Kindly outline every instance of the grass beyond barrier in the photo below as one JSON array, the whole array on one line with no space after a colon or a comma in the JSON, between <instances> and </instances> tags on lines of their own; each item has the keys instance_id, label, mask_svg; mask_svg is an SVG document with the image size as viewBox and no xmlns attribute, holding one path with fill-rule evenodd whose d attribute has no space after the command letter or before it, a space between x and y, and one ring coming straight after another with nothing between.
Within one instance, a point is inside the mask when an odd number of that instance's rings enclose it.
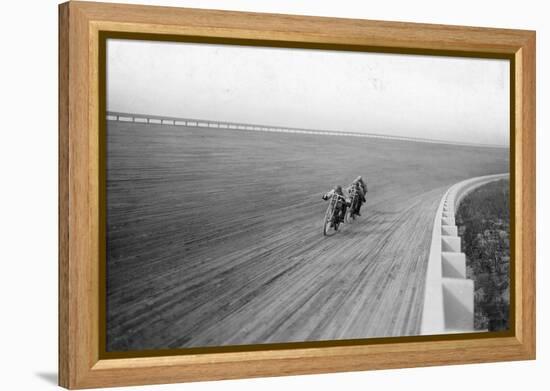
<instances>
[{"instance_id":1,"label":"grass beyond barrier","mask_svg":"<svg viewBox=\"0 0 550 391\"><path fill-rule=\"evenodd\" d=\"M462 250L466 254L467 270L467 277L474 280L475 286L474 307L475 311L474 326L475 330L487 330L492 331L507 330L509 326L510 272L510 218L509 179L488 183L472 192L463 199L457 212L456 221L463 245Z\"/></svg>"}]
</instances>

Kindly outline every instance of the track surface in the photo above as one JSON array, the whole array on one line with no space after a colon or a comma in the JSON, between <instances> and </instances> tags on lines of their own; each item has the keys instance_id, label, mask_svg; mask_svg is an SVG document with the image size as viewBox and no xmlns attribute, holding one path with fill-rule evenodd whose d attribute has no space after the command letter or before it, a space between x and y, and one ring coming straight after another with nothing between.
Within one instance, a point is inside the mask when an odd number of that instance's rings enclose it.
<instances>
[{"instance_id":1,"label":"track surface","mask_svg":"<svg viewBox=\"0 0 550 391\"><path fill-rule=\"evenodd\" d=\"M111 351L269 343L413 335L419 333L427 260L434 214L440 199L450 185L471 177L508 171L508 150L359 138L176 127L108 121L107 226L107 351ZM357 175L367 176L369 188L362 218L331 237L322 237L322 221L327 204L320 196L336 184L346 184Z\"/></svg>"}]
</instances>

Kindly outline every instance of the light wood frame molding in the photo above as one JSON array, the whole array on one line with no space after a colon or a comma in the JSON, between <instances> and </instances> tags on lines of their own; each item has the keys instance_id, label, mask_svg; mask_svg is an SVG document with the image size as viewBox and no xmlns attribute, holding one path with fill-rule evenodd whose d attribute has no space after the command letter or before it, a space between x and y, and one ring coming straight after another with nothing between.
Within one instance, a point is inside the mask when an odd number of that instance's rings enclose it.
<instances>
[{"instance_id":1,"label":"light wood frame molding","mask_svg":"<svg viewBox=\"0 0 550 391\"><path fill-rule=\"evenodd\" d=\"M72 389L80 388L167 383L191 381L302 374L531 359L535 357L535 32L531 31L282 15L112 4L72 1L59 5L59 385ZM514 238L515 328L509 337L402 341L355 345L209 353L135 358L100 358L99 307L100 288L99 185L100 163L98 64L100 31L124 32L248 40L294 44L341 45L372 51L434 54L449 53L458 55L509 58L514 64L511 89L514 110L512 115L513 157L511 176L514 184L515 213Z\"/></svg>"}]
</instances>

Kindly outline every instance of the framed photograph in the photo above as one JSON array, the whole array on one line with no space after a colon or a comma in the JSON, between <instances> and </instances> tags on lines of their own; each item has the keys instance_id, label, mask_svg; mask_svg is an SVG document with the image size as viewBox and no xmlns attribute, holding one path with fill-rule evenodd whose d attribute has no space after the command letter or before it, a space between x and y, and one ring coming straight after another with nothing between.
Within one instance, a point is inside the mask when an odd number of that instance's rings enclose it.
<instances>
[{"instance_id":1,"label":"framed photograph","mask_svg":"<svg viewBox=\"0 0 550 391\"><path fill-rule=\"evenodd\" d=\"M535 32L529 31L80 2L70 2L59 6L59 383L66 388L86 388L531 359L535 359Z\"/></svg>"}]
</instances>

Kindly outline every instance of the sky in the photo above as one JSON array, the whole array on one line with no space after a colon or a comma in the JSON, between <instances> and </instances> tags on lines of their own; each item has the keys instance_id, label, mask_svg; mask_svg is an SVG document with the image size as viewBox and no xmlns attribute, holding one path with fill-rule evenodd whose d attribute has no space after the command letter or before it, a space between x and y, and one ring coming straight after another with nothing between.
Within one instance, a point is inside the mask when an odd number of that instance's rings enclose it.
<instances>
[{"instance_id":1,"label":"sky","mask_svg":"<svg viewBox=\"0 0 550 391\"><path fill-rule=\"evenodd\" d=\"M403 137L424 138L456 142L509 146L509 64L507 60L298 49L108 39L107 45L107 110L114 111L298 128L380 134Z\"/></svg>"}]
</instances>

